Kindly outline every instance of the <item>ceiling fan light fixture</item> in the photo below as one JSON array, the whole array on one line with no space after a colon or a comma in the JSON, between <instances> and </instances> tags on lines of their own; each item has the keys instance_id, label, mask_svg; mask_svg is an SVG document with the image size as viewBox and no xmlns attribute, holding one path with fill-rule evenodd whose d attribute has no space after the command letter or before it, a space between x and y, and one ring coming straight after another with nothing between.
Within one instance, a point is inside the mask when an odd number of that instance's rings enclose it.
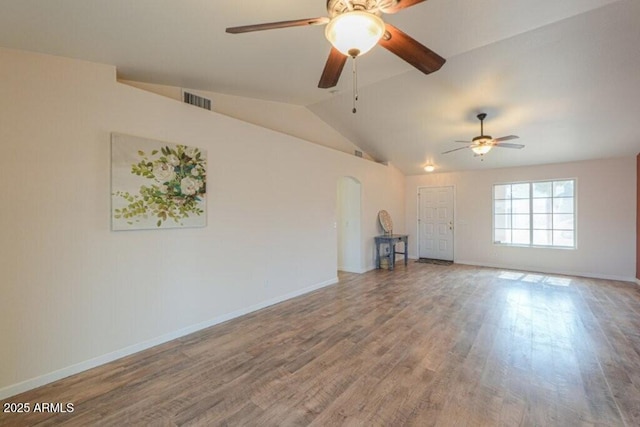
<instances>
[{"instance_id":1,"label":"ceiling fan light fixture","mask_svg":"<svg viewBox=\"0 0 640 427\"><path fill-rule=\"evenodd\" d=\"M479 144L477 145L471 146L472 151L476 154L478 155L482 155L486 154L491 150L493 146L491 143L491 139L489 138L486 138L482 139L477 139L479 140L474 139L474 143Z\"/></svg>"},{"instance_id":2,"label":"ceiling fan light fixture","mask_svg":"<svg viewBox=\"0 0 640 427\"><path fill-rule=\"evenodd\" d=\"M373 48L382 37L385 31L385 25L381 18L371 13L357 10L343 13L334 17L327 25L325 31L325 36L336 49L345 55L355 57L364 54Z\"/></svg>"},{"instance_id":3,"label":"ceiling fan light fixture","mask_svg":"<svg viewBox=\"0 0 640 427\"><path fill-rule=\"evenodd\" d=\"M430 164L424 167L424 170L427 172L431 172L435 171L435 166Z\"/></svg>"}]
</instances>

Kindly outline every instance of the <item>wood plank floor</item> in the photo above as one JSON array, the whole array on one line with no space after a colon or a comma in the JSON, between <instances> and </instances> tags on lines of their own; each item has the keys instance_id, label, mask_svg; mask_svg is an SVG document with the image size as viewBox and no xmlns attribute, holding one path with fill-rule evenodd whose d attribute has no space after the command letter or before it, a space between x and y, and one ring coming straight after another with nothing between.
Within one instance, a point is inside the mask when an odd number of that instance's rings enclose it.
<instances>
[{"instance_id":1,"label":"wood plank floor","mask_svg":"<svg viewBox=\"0 0 640 427\"><path fill-rule=\"evenodd\" d=\"M9 399L4 402L72 402L76 410L71 414L0 414L0 425L68 425L72 426L175 425L335 426L342 425L391 426L409 425L422 426L640 426L640 288L629 283L463 266L439 266L411 262L407 268L400 263L395 271L377 270L362 275L342 274L340 283L191 335Z\"/></svg>"}]
</instances>

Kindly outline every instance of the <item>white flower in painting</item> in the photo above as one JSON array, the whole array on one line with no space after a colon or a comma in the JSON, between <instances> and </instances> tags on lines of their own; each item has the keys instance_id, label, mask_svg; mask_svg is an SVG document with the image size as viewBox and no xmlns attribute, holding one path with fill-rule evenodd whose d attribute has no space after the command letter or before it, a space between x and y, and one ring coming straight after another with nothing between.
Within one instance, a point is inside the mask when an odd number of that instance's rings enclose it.
<instances>
[{"instance_id":1,"label":"white flower in painting","mask_svg":"<svg viewBox=\"0 0 640 427\"><path fill-rule=\"evenodd\" d=\"M163 185L160 186L159 189L161 193L165 193L165 195L168 191L168 186L163 184Z\"/></svg>"},{"instance_id":2,"label":"white flower in painting","mask_svg":"<svg viewBox=\"0 0 640 427\"><path fill-rule=\"evenodd\" d=\"M184 152L188 157L193 158L197 155L198 151L198 148L194 147L186 147Z\"/></svg>"},{"instance_id":3,"label":"white flower in painting","mask_svg":"<svg viewBox=\"0 0 640 427\"><path fill-rule=\"evenodd\" d=\"M192 178L187 176L181 180L180 187L181 185L181 190L182 194L187 195L194 195L197 191L199 189L198 180L196 180Z\"/></svg>"},{"instance_id":4,"label":"white flower in painting","mask_svg":"<svg viewBox=\"0 0 640 427\"><path fill-rule=\"evenodd\" d=\"M170 181L175 178L175 174L173 166L163 162L159 162L154 165L153 174L159 182L165 182Z\"/></svg>"},{"instance_id":5,"label":"white flower in painting","mask_svg":"<svg viewBox=\"0 0 640 427\"><path fill-rule=\"evenodd\" d=\"M167 162L172 166L178 166L180 163L180 161L177 156L171 154L167 156Z\"/></svg>"},{"instance_id":6,"label":"white flower in painting","mask_svg":"<svg viewBox=\"0 0 640 427\"><path fill-rule=\"evenodd\" d=\"M199 172L197 168L193 168L191 171L191 175L195 176L193 177L197 177L199 176Z\"/></svg>"}]
</instances>

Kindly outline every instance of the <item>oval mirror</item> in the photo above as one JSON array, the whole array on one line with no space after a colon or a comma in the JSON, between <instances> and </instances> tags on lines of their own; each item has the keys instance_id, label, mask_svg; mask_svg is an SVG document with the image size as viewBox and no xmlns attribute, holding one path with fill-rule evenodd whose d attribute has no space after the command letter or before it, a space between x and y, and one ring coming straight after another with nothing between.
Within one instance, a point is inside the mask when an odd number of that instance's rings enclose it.
<instances>
[{"instance_id":1,"label":"oval mirror","mask_svg":"<svg viewBox=\"0 0 640 427\"><path fill-rule=\"evenodd\" d=\"M383 229L386 233L391 233L392 231L393 225L391 217L389 213L385 210L381 210L378 214L379 221Z\"/></svg>"}]
</instances>

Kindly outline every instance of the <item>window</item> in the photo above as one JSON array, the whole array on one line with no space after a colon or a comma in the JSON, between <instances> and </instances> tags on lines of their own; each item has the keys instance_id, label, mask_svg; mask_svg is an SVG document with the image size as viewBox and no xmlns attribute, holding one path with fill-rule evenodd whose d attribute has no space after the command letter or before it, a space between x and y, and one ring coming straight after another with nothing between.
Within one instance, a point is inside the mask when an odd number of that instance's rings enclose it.
<instances>
[{"instance_id":1,"label":"window","mask_svg":"<svg viewBox=\"0 0 640 427\"><path fill-rule=\"evenodd\" d=\"M493 200L494 221L493 225L494 243L508 245L575 248L576 237L575 192L575 180L544 181L501 184L494 185Z\"/></svg>"}]
</instances>

